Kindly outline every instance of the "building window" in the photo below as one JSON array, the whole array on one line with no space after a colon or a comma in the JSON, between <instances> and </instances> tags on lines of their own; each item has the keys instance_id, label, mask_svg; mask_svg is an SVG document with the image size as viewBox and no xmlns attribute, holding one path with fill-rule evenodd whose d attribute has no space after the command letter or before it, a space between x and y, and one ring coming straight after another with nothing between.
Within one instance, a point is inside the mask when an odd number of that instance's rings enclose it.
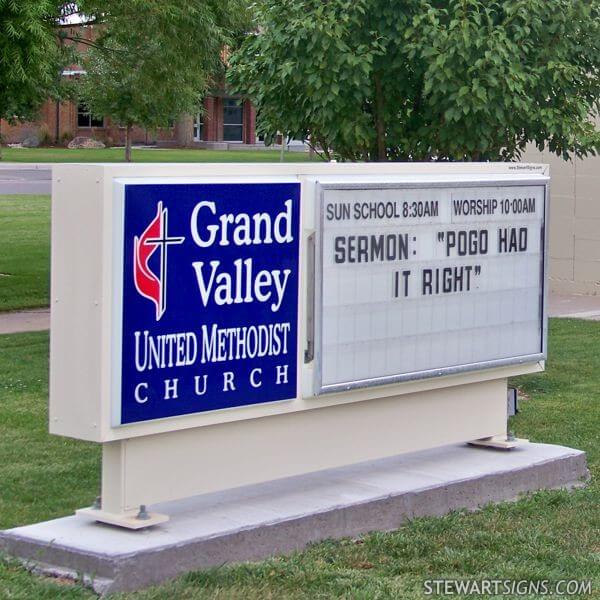
<instances>
[{"instance_id":1,"label":"building window","mask_svg":"<svg viewBox=\"0 0 600 600\"><path fill-rule=\"evenodd\" d=\"M243 141L243 109L241 101L233 98L223 98L223 140L226 141L239 142Z\"/></svg>"},{"instance_id":2,"label":"building window","mask_svg":"<svg viewBox=\"0 0 600 600\"><path fill-rule=\"evenodd\" d=\"M203 115L200 113L195 116L193 127L193 137L194 141L203 141Z\"/></svg>"},{"instance_id":3,"label":"building window","mask_svg":"<svg viewBox=\"0 0 600 600\"><path fill-rule=\"evenodd\" d=\"M88 128L95 127L100 128L104 127L104 119L102 118L98 119L91 114L87 106L83 103L79 103L78 107L77 118L78 128Z\"/></svg>"}]
</instances>

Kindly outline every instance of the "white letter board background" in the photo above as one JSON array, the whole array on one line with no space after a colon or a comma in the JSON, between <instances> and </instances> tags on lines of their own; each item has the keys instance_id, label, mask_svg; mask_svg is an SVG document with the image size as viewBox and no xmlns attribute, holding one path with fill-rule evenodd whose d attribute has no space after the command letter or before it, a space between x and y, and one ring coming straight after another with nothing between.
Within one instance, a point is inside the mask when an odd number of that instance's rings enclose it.
<instances>
[{"instance_id":1,"label":"white letter board background","mask_svg":"<svg viewBox=\"0 0 600 600\"><path fill-rule=\"evenodd\" d=\"M446 187L355 189L332 189L324 186L321 205L322 289L320 355L320 379L316 391L335 391L343 386L376 384L378 378L412 379L436 374L435 369L462 368L481 368L483 363L543 353L543 241L545 185L479 185L475 187L455 187L450 184ZM375 235L407 233L410 241L408 260L335 264L334 259L334 238L340 235ZM481 265L481 275L472 277L472 290L426 296L421 293L421 269ZM356 202L395 202L401 211L404 202L426 202L438 200L438 216L408 217L375 219L354 219L353 207ZM535 198L535 213L502 214L499 206L493 215L453 215L453 199L494 199ZM489 229L488 254L462 257L446 257L446 245L438 241L438 231ZM498 254L497 230L504 227L528 227L528 244L526 252ZM394 270L411 270L409 296L393 298ZM349 203L352 213L350 220L327 220L324 209L330 204Z\"/></svg>"}]
</instances>

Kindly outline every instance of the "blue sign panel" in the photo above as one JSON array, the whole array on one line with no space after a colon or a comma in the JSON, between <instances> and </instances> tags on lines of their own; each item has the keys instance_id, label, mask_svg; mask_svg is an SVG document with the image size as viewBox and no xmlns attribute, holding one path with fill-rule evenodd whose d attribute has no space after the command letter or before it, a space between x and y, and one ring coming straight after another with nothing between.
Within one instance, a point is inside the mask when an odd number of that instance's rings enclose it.
<instances>
[{"instance_id":1,"label":"blue sign panel","mask_svg":"<svg viewBox=\"0 0 600 600\"><path fill-rule=\"evenodd\" d=\"M295 398L297 377L297 341L300 185L296 183L206 184L126 184L124 196L122 327L120 382L120 423L125 424L206 411Z\"/></svg>"}]
</instances>

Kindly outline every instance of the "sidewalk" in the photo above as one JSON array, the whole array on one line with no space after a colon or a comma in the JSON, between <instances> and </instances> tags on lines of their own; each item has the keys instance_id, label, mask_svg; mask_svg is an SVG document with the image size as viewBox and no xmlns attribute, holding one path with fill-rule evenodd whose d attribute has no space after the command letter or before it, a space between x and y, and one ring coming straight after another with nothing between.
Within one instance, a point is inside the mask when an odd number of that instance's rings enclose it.
<instances>
[{"instance_id":1,"label":"sidewalk","mask_svg":"<svg viewBox=\"0 0 600 600\"><path fill-rule=\"evenodd\" d=\"M47 164L15 163L4 163L0 162L0 195L5 195L24 194L47 195L51 193L52 176L51 165Z\"/></svg>"},{"instance_id":2,"label":"sidewalk","mask_svg":"<svg viewBox=\"0 0 600 600\"><path fill-rule=\"evenodd\" d=\"M42 309L32 309L15 312L0 313L0 334L9 334L27 332L48 330L50 327L50 308L44 308Z\"/></svg>"},{"instance_id":3,"label":"sidewalk","mask_svg":"<svg viewBox=\"0 0 600 600\"><path fill-rule=\"evenodd\" d=\"M34 170L47 171L51 171L53 165L61 163L57 163L31 162L27 163L23 162L18 162L0 161L0 171L7 170L13 171L14 170L23 170L30 171Z\"/></svg>"},{"instance_id":4,"label":"sidewalk","mask_svg":"<svg viewBox=\"0 0 600 600\"><path fill-rule=\"evenodd\" d=\"M548 301L548 312L550 317L569 318L576 318L588 320L600 321L600 296L562 295L550 295ZM14 312L0 313L0 335L25 332L48 330L50 326L50 308L43 308Z\"/></svg>"},{"instance_id":5,"label":"sidewalk","mask_svg":"<svg viewBox=\"0 0 600 600\"><path fill-rule=\"evenodd\" d=\"M548 313L550 317L571 318L576 318L588 320L600 321L600 296L566 295L550 294L548 298Z\"/></svg>"}]
</instances>

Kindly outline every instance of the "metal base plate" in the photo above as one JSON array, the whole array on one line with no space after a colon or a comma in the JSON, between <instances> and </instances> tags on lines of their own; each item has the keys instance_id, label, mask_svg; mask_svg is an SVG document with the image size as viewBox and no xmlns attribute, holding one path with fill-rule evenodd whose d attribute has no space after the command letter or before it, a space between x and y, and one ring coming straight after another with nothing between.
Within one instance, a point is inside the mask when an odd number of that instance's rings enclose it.
<instances>
[{"instance_id":1,"label":"metal base plate","mask_svg":"<svg viewBox=\"0 0 600 600\"><path fill-rule=\"evenodd\" d=\"M469 445L487 447L507 450L529 443L529 439L515 438L508 440L506 436L498 435L468 442Z\"/></svg>"},{"instance_id":2,"label":"metal base plate","mask_svg":"<svg viewBox=\"0 0 600 600\"><path fill-rule=\"evenodd\" d=\"M76 510L76 515L104 523L133 530L137 530L146 528L169 521L169 516L158 513L148 513L148 519L138 519L136 513L124 514L120 514L110 513L93 507L89 507Z\"/></svg>"}]
</instances>

